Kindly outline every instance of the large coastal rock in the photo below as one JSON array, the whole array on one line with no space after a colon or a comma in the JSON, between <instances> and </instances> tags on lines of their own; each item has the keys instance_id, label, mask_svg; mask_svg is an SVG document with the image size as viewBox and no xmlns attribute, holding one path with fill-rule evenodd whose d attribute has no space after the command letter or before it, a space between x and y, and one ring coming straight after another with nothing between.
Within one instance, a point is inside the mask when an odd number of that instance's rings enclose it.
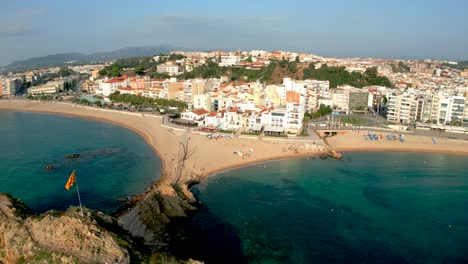
<instances>
[{"instance_id":1,"label":"large coastal rock","mask_svg":"<svg viewBox=\"0 0 468 264\"><path fill-rule=\"evenodd\" d=\"M187 216L185 212L197 209L193 205L196 201L186 184L173 184L161 182L154 186L144 194L136 204L121 216L119 218L119 223L122 227L133 235L144 238L146 244L160 246L164 246L168 239L165 228L167 224L171 222L171 218L183 217Z\"/></svg>"},{"instance_id":2,"label":"large coastal rock","mask_svg":"<svg viewBox=\"0 0 468 264\"><path fill-rule=\"evenodd\" d=\"M115 235L98 225L91 211L85 209L85 216L81 217L77 208L73 208L65 212L49 212L39 216L30 215L27 208L20 201L5 194L0 194L0 263L114 263L117 259L119 263L131 263L128 251L117 243Z\"/></svg>"}]
</instances>

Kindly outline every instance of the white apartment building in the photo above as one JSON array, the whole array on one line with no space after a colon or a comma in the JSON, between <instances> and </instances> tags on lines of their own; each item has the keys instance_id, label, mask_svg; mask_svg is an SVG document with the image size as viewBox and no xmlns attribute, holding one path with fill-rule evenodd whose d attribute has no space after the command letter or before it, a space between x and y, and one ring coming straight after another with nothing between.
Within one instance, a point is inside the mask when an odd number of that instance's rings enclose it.
<instances>
[{"instance_id":1,"label":"white apartment building","mask_svg":"<svg viewBox=\"0 0 468 264\"><path fill-rule=\"evenodd\" d=\"M449 96L441 99L440 101L438 121L439 124L449 124L452 122L462 122L464 117L466 100L465 96Z\"/></svg>"},{"instance_id":2,"label":"white apartment building","mask_svg":"<svg viewBox=\"0 0 468 264\"><path fill-rule=\"evenodd\" d=\"M276 109L264 110L259 113L255 113L249 117L248 128L252 130L258 131L262 130L266 132L283 133L299 133L302 128L302 122L304 115L304 111L302 106L298 104L292 103L288 103L285 109Z\"/></svg>"},{"instance_id":3,"label":"white apartment building","mask_svg":"<svg viewBox=\"0 0 468 264\"><path fill-rule=\"evenodd\" d=\"M0 93L4 96L13 96L21 89L22 85L22 80L18 78L10 78L2 80L2 84L1 86L2 88L2 93Z\"/></svg>"},{"instance_id":4,"label":"white apartment building","mask_svg":"<svg viewBox=\"0 0 468 264\"><path fill-rule=\"evenodd\" d=\"M286 123L287 121L285 128L288 133L298 133L301 131L302 127L302 121L304 117L304 113L305 114L303 105L299 104L292 103L288 103L286 106Z\"/></svg>"},{"instance_id":5,"label":"white apartment building","mask_svg":"<svg viewBox=\"0 0 468 264\"><path fill-rule=\"evenodd\" d=\"M415 93L406 92L402 93L392 93L388 94L387 103L387 120L391 122L409 124L416 121L416 111L418 104L417 96Z\"/></svg>"},{"instance_id":6,"label":"white apartment building","mask_svg":"<svg viewBox=\"0 0 468 264\"><path fill-rule=\"evenodd\" d=\"M392 122L408 124L418 121L423 122L432 122L438 124L448 125L453 122L463 122L466 112L467 112L466 107L467 101L465 96L460 96L450 95L442 93L434 94L425 93L413 91L409 91L401 93L388 93L387 112L387 120Z\"/></svg>"},{"instance_id":7,"label":"white apartment building","mask_svg":"<svg viewBox=\"0 0 468 264\"><path fill-rule=\"evenodd\" d=\"M98 89L94 92L99 95L106 96L106 97L115 92L120 88L123 87L127 87L129 86L129 82L128 77L124 76L122 77L112 78L112 79L104 81L99 84L99 89Z\"/></svg>"},{"instance_id":8,"label":"white apartment building","mask_svg":"<svg viewBox=\"0 0 468 264\"><path fill-rule=\"evenodd\" d=\"M193 108L196 109L204 109L208 111L212 110L213 106L212 108L211 98L210 94L206 93L207 94L202 94L194 95L193 98Z\"/></svg>"},{"instance_id":9,"label":"white apartment building","mask_svg":"<svg viewBox=\"0 0 468 264\"><path fill-rule=\"evenodd\" d=\"M240 128L247 128L249 123L248 120L248 116L241 112L237 107L233 107L229 109L224 113L224 118L222 126L224 130L236 130Z\"/></svg>"},{"instance_id":10,"label":"white apartment building","mask_svg":"<svg viewBox=\"0 0 468 264\"><path fill-rule=\"evenodd\" d=\"M336 107L339 110L343 110L348 111L349 109L349 94L346 90L342 89L331 89L330 93L332 102L332 107Z\"/></svg>"},{"instance_id":11,"label":"white apartment building","mask_svg":"<svg viewBox=\"0 0 468 264\"><path fill-rule=\"evenodd\" d=\"M220 60L219 66L234 66L240 64L241 60L242 59L238 56L234 55L222 55L221 58L221 62Z\"/></svg>"},{"instance_id":12,"label":"white apartment building","mask_svg":"<svg viewBox=\"0 0 468 264\"><path fill-rule=\"evenodd\" d=\"M175 76L180 74L181 72L182 74L182 70L180 66L172 64L173 65L171 65L162 64L157 66L157 72L160 73L164 73L169 75L170 76Z\"/></svg>"}]
</instances>

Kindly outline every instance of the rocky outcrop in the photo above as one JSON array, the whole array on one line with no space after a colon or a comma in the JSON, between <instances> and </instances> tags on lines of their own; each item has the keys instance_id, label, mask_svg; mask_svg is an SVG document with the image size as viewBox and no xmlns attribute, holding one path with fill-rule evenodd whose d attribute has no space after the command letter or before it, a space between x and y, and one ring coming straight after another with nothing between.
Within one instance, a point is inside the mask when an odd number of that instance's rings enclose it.
<instances>
[{"instance_id":1,"label":"rocky outcrop","mask_svg":"<svg viewBox=\"0 0 468 264\"><path fill-rule=\"evenodd\" d=\"M20 201L5 194L0 194L0 263L16 263L20 262L33 263L111 263L117 260L121 263L130 263L129 251L117 243L115 235L99 226L91 211L85 209L85 216L81 217L77 208L72 208L65 212L48 212L40 216L30 215L26 208Z\"/></svg>"},{"instance_id":2,"label":"rocky outcrop","mask_svg":"<svg viewBox=\"0 0 468 264\"><path fill-rule=\"evenodd\" d=\"M188 189L187 185L183 184L172 184L161 182L154 186L148 191L144 195L133 207L119 217L119 223L122 227L133 235L144 238L146 244L160 246L164 246L168 240L168 235L165 229L166 225L171 222L171 218L183 217L187 216L185 212L197 209L192 204L196 202L192 194Z\"/></svg>"}]
</instances>

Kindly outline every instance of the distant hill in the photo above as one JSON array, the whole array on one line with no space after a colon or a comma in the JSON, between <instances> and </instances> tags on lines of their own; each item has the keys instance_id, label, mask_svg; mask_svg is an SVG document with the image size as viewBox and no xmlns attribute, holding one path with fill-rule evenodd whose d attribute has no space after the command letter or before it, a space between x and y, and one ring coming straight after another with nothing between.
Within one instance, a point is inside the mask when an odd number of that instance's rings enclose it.
<instances>
[{"instance_id":1,"label":"distant hill","mask_svg":"<svg viewBox=\"0 0 468 264\"><path fill-rule=\"evenodd\" d=\"M48 67L56 67L60 66L102 62L112 60L124 58L138 57L149 56L162 53L168 53L175 50L180 50L180 48L168 45L163 45L159 46L127 47L113 51L103 52L98 52L90 54L74 53L68 53L49 55L41 57L36 57L21 61L16 61L0 69L1 72L20 71Z\"/></svg>"}]
</instances>

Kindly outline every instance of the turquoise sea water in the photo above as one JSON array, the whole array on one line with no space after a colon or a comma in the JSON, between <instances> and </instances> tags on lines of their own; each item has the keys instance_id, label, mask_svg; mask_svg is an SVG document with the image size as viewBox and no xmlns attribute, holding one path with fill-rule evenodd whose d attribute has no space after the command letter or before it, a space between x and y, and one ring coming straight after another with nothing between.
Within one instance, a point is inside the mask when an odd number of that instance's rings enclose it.
<instances>
[{"instance_id":1,"label":"turquoise sea water","mask_svg":"<svg viewBox=\"0 0 468 264\"><path fill-rule=\"evenodd\" d=\"M224 172L210 178L193 189L203 204L200 210L193 215L185 228L187 238L179 244L180 254L204 260L208 263L468 263L468 156L414 153L376 153L346 153L343 160L324 160L308 158L277 161Z\"/></svg>"},{"instance_id":2,"label":"turquoise sea water","mask_svg":"<svg viewBox=\"0 0 468 264\"><path fill-rule=\"evenodd\" d=\"M116 199L127 196L140 193L160 176L161 170L161 164L160 160L142 138L137 134L127 129L115 125L83 119L46 114L11 111L0 111L0 192L7 192L22 200L36 212L41 212L51 209L65 209L72 205L78 205L76 188L66 191L64 186L72 170L76 169L76 175L83 205L89 208L110 212L123 204ZM77 159L66 159L65 155L79 152L82 156ZM56 169L48 172L44 167L49 164L55 165Z\"/></svg>"}]
</instances>

